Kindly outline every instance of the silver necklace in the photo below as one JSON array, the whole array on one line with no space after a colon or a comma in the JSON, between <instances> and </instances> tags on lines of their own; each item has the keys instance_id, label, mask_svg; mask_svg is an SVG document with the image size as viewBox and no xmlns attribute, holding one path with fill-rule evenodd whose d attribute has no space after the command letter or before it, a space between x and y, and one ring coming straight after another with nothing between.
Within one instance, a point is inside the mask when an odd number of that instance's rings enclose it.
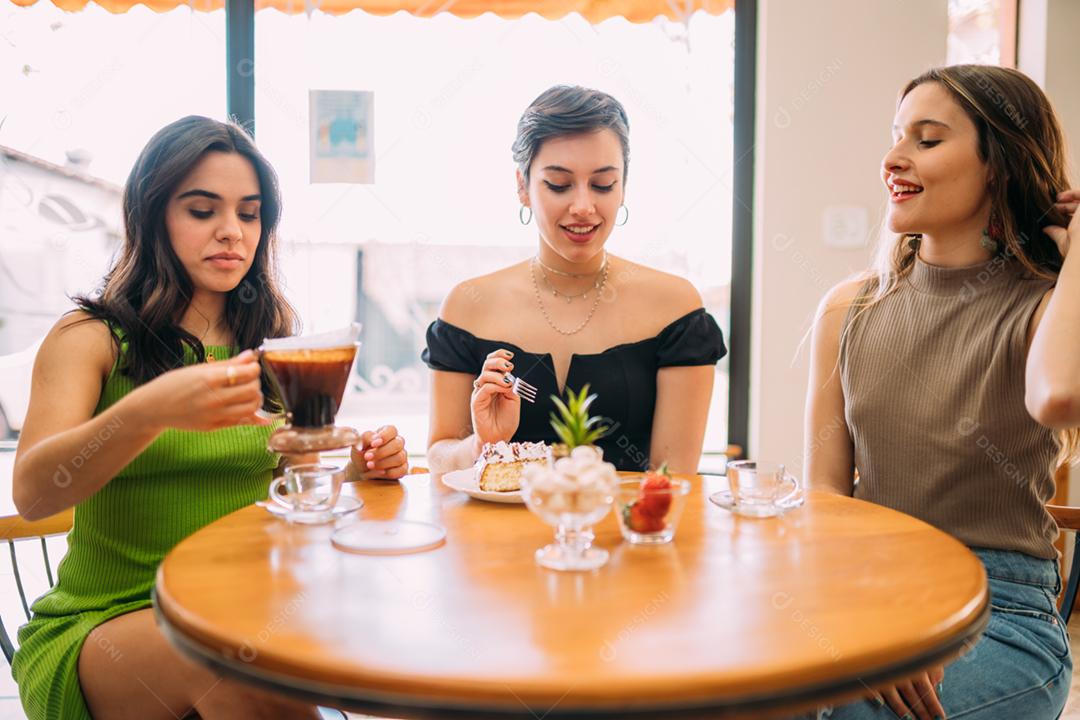
<instances>
[{"instance_id":1,"label":"silver necklace","mask_svg":"<svg viewBox=\"0 0 1080 720\"><path fill-rule=\"evenodd\" d=\"M601 290L600 280L606 269L602 267L598 274L596 279L591 287L580 293L571 295L562 292L555 288L553 284L541 267L540 271L546 285L553 296L565 298L567 304L571 303L574 299L587 297L590 291L594 289L598 292Z\"/></svg>"},{"instance_id":2,"label":"silver necklace","mask_svg":"<svg viewBox=\"0 0 1080 720\"><path fill-rule=\"evenodd\" d=\"M604 249L604 258L600 269L593 273L584 273L578 274L557 270L548 266L541 261L538 254L534 258L536 261L545 272L555 275L571 278L580 278L593 276L598 274L606 268L608 261L608 257Z\"/></svg>"},{"instance_id":3,"label":"silver necklace","mask_svg":"<svg viewBox=\"0 0 1080 720\"><path fill-rule=\"evenodd\" d=\"M602 295L602 291L606 284L608 277L608 266L606 260L600 271L601 281L595 286L597 291L595 299L587 316L577 327L569 331L561 329L554 323L543 304L539 287L536 278L535 265L542 265L536 257L530 265L530 276L533 285L535 297L539 308L548 325L557 332L565 336L576 334L588 324L598 308Z\"/></svg>"}]
</instances>

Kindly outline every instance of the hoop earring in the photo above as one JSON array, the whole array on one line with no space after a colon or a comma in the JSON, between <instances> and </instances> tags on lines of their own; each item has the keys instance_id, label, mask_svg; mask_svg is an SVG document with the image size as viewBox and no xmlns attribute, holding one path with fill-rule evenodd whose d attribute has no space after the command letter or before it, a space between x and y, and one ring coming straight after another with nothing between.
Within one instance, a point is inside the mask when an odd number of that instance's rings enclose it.
<instances>
[{"instance_id":1,"label":"hoop earring","mask_svg":"<svg viewBox=\"0 0 1080 720\"><path fill-rule=\"evenodd\" d=\"M519 209L519 222L523 225L528 225L531 221L533 216L533 212L531 207L526 206L522 205ZM523 214L525 210L528 210L528 216L525 218Z\"/></svg>"},{"instance_id":2,"label":"hoop earring","mask_svg":"<svg viewBox=\"0 0 1080 720\"><path fill-rule=\"evenodd\" d=\"M625 225L628 221L629 217L629 211L627 207L623 203L619 209L625 211L624 218L623 216L622 222L618 222L618 211L617 214L615 225L620 227Z\"/></svg>"}]
</instances>

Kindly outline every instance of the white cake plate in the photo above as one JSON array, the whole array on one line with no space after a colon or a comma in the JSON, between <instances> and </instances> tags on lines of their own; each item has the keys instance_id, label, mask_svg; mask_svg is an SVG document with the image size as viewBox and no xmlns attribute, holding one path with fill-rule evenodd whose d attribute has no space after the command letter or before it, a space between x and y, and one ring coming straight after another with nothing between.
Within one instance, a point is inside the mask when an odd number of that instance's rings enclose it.
<instances>
[{"instance_id":1,"label":"white cake plate","mask_svg":"<svg viewBox=\"0 0 1080 720\"><path fill-rule=\"evenodd\" d=\"M524 499L520 491L497 492L480 490L474 468L469 468L443 474L441 479L444 485L454 490L463 492L475 499L491 502L510 504L524 504Z\"/></svg>"}]
</instances>

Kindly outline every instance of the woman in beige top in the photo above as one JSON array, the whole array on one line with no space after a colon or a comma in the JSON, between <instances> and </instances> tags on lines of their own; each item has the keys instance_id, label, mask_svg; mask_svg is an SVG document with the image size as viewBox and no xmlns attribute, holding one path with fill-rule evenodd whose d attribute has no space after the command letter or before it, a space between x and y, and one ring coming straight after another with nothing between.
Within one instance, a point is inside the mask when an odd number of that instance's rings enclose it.
<instances>
[{"instance_id":1,"label":"woman in beige top","mask_svg":"<svg viewBox=\"0 0 1080 720\"><path fill-rule=\"evenodd\" d=\"M1015 70L988 66L961 65L928 71L903 89L893 124L893 144L882 161L882 177L889 195L888 228L897 235L883 246L876 266L862 277L834 287L823 300L813 332L813 354L806 414L806 470L809 486L880 503L922 519L964 542L981 558L988 573L992 611L983 639L959 660L873 692L868 700L818 713L828 718L1053 718L1059 716L1068 694L1072 664L1065 628L1054 601L1060 588L1055 548L1056 526L1044 507L1054 494L1054 464L1076 451L1075 431L1059 434L1044 425L1048 414L1038 400L1025 404L1025 367L1030 379L1039 356L1028 351L1063 263L1055 240L1078 234L1076 220L1064 231L1077 196L1067 194L1064 140L1048 99L1030 79Z\"/></svg>"}]
</instances>

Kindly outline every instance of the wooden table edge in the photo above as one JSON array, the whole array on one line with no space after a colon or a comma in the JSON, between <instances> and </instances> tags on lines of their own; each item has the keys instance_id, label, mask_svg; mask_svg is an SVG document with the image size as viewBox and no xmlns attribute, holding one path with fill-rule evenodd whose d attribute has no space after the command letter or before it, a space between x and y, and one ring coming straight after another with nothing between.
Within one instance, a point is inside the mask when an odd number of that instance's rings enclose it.
<instances>
[{"instance_id":1,"label":"wooden table edge","mask_svg":"<svg viewBox=\"0 0 1080 720\"><path fill-rule=\"evenodd\" d=\"M780 692L771 691L766 695L727 696L722 701L701 699L678 702L629 703L624 706L563 705L558 701L544 714L562 718L591 718L632 717L640 720L668 718L745 717L760 717L762 713L791 713L856 699L864 695L868 687L875 687L955 659L973 646L987 626L990 618L989 592L987 587L980 608L969 623L940 644L901 661L860 674L790 688ZM458 695L426 694L422 696L325 683L266 670L243 658L233 659L187 635L171 620L159 594L161 568L152 592L154 614L157 624L170 643L192 659L220 674L309 702L387 717L414 718L442 718L465 717L487 720L537 717L529 705L507 688L509 696L505 704L482 700L471 701Z\"/></svg>"}]
</instances>

